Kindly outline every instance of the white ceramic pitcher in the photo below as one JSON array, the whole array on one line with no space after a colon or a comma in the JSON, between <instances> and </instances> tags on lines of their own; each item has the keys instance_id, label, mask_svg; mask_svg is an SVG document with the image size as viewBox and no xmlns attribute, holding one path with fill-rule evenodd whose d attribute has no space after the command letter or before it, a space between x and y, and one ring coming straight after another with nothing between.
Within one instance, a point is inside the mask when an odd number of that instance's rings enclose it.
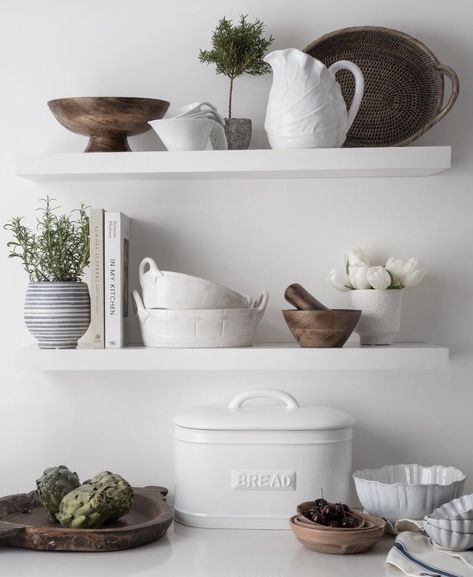
<instances>
[{"instance_id":1,"label":"white ceramic pitcher","mask_svg":"<svg viewBox=\"0 0 473 577\"><path fill-rule=\"evenodd\" d=\"M327 68L324 64L311 56L297 49L287 49L270 52L264 59L273 69L273 82L269 97L266 115L265 128L271 147L275 149L290 148L325 148L340 147L344 142L348 131L355 118L362 100L364 91L364 77L358 66L351 62L342 60ZM348 111L338 82L335 77L336 72L347 68L355 77L355 91L351 106Z\"/></svg>"}]
</instances>

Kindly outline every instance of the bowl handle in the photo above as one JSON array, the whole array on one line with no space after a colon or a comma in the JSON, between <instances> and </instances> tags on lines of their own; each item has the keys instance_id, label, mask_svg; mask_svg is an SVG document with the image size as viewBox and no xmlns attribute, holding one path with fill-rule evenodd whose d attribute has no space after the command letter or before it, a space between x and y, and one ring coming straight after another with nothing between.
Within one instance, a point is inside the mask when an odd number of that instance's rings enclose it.
<instances>
[{"instance_id":1,"label":"bowl handle","mask_svg":"<svg viewBox=\"0 0 473 577\"><path fill-rule=\"evenodd\" d=\"M139 268L139 278L141 287L143 288L143 278L146 271L146 265L150 266L149 267L149 272L151 273L154 283L156 283L158 278L164 276L162 272L161 272L153 259L149 257L145 257L140 263Z\"/></svg>"},{"instance_id":2,"label":"bowl handle","mask_svg":"<svg viewBox=\"0 0 473 577\"><path fill-rule=\"evenodd\" d=\"M142 323L150 316L149 312L145 309L144 305L138 291L133 290L132 294L133 298L133 304L135 311L139 318Z\"/></svg>"},{"instance_id":3,"label":"bowl handle","mask_svg":"<svg viewBox=\"0 0 473 577\"><path fill-rule=\"evenodd\" d=\"M260 296L256 301L253 307L257 309L257 315L259 319L262 317L265 311L268 301L269 297L269 293L267 291L263 291Z\"/></svg>"},{"instance_id":4,"label":"bowl handle","mask_svg":"<svg viewBox=\"0 0 473 577\"><path fill-rule=\"evenodd\" d=\"M235 411L240 410L242 405L247 401L256 398L269 398L281 401L285 405L288 410L295 410L301 407L294 397L285 391L274 389L256 389L249 391L243 392L235 396L230 403L228 408Z\"/></svg>"}]
</instances>

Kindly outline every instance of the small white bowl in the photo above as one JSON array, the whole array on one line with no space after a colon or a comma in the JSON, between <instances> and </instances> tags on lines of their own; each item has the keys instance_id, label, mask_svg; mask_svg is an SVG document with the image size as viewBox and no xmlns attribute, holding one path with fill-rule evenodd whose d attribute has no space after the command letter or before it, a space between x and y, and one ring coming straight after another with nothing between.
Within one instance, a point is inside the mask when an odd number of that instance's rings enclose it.
<instances>
[{"instance_id":1,"label":"small white bowl","mask_svg":"<svg viewBox=\"0 0 473 577\"><path fill-rule=\"evenodd\" d=\"M253 303L252 297L248 295L244 296L226 287L204 279L186 274L169 271L161 271L151 257L145 257L139 265L139 279L143 294L144 308L151 309L195 310L206 309L246 309L251 307Z\"/></svg>"},{"instance_id":2,"label":"small white bowl","mask_svg":"<svg viewBox=\"0 0 473 577\"><path fill-rule=\"evenodd\" d=\"M446 519L451 520L473 520L473 494L467 494L444 504L433 512L428 516L433 519L444 520Z\"/></svg>"},{"instance_id":3,"label":"small white bowl","mask_svg":"<svg viewBox=\"0 0 473 577\"><path fill-rule=\"evenodd\" d=\"M466 520L444 519L435 519L431 517L427 516L424 519L424 524L427 523L433 527L440 529L444 529L450 531L466 534L473 534L473 520Z\"/></svg>"},{"instance_id":4,"label":"small white bowl","mask_svg":"<svg viewBox=\"0 0 473 577\"><path fill-rule=\"evenodd\" d=\"M363 507L371 514L385 518L394 523L400 519L422 519L443 504L455 498L461 493L466 477L461 471L453 467L448 467L437 465L426 467L416 464L387 465L379 469L368 469L357 471L353 474L358 496Z\"/></svg>"},{"instance_id":5,"label":"small white bowl","mask_svg":"<svg viewBox=\"0 0 473 577\"><path fill-rule=\"evenodd\" d=\"M444 529L440 529L429 524L424 521L424 530L427 534L436 544L445 549L453 551L464 551L473 548L473 534L468 534L451 531Z\"/></svg>"}]
</instances>

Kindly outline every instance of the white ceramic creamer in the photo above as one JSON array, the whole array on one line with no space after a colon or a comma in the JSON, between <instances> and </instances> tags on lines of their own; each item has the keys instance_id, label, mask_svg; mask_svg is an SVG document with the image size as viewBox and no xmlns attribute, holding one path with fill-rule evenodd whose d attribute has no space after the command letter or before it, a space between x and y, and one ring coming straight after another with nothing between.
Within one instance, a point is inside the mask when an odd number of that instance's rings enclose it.
<instances>
[{"instance_id":1,"label":"white ceramic creamer","mask_svg":"<svg viewBox=\"0 0 473 577\"><path fill-rule=\"evenodd\" d=\"M328 68L321 62L300 50L292 49L272 51L264 59L271 66L273 73L273 82L270 93L266 112L265 127L270 145L273 149L295 148L324 148L341 147L346 139L346 135L358 112L364 94L364 77L358 66L348 61L338 61ZM335 77L336 72L347 68L355 77L355 91L351 106L348 112L338 81Z\"/></svg>"},{"instance_id":2,"label":"white ceramic creamer","mask_svg":"<svg viewBox=\"0 0 473 577\"><path fill-rule=\"evenodd\" d=\"M326 499L351 503L352 435L353 417L337 409L319 406L300 406L294 397L283 391L268 389L260 389L239 394L226 406L201 406L182 412L175 417L175 515L177 521L190 526L216 528L289 529L288 519L294 514L299 503L319 497L322 489ZM268 399L264 405L248 402L257 397Z\"/></svg>"}]
</instances>

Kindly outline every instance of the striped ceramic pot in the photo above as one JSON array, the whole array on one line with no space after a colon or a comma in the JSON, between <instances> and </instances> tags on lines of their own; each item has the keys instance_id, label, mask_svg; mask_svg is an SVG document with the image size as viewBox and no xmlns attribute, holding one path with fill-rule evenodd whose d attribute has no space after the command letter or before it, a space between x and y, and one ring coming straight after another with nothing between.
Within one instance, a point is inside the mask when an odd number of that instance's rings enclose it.
<instances>
[{"instance_id":1,"label":"striped ceramic pot","mask_svg":"<svg viewBox=\"0 0 473 577\"><path fill-rule=\"evenodd\" d=\"M87 284L82 282L31 282L28 287L26 295L24 316L26 325L29 331L35 338L42 349L57 349L76 348L78 340L86 331L90 323L90 298Z\"/></svg>"}]
</instances>

